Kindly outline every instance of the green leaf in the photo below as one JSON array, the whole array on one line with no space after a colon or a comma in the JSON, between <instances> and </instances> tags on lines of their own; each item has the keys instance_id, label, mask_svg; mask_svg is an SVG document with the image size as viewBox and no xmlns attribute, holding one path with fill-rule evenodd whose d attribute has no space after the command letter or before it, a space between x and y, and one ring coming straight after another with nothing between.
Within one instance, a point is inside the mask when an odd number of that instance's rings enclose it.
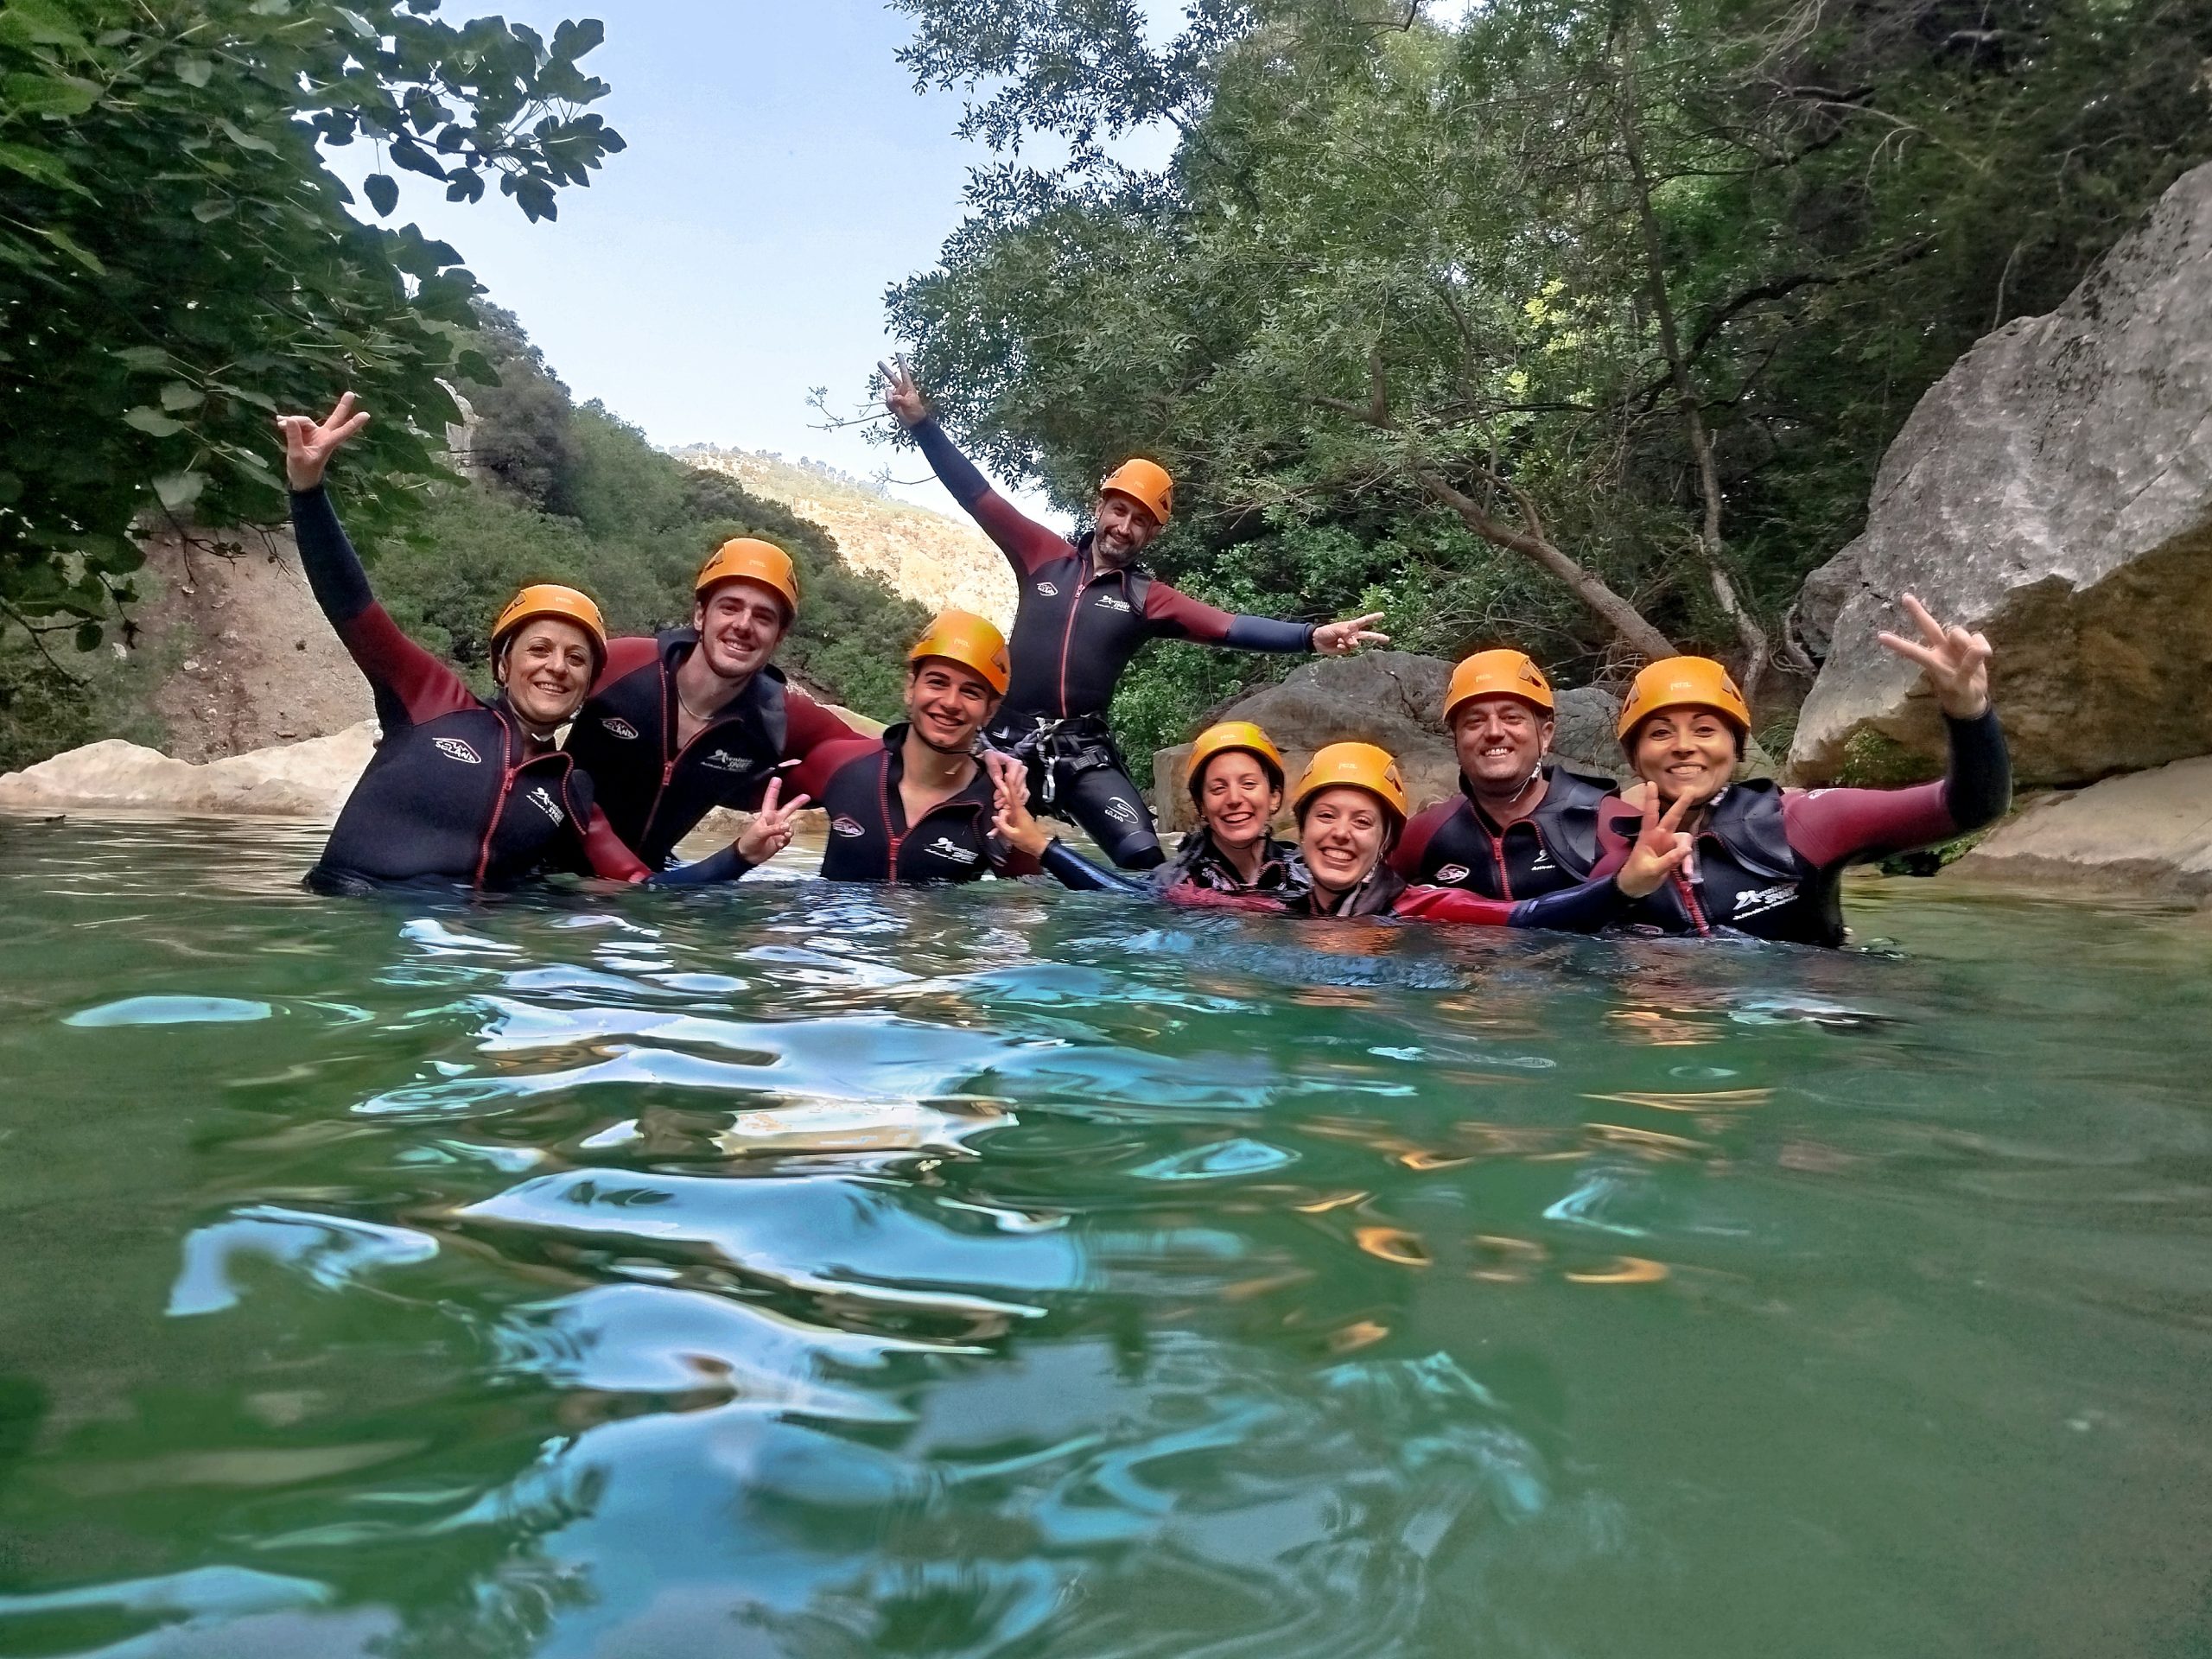
<instances>
[{"instance_id":1,"label":"green leaf","mask_svg":"<svg viewBox=\"0 0 2212 1659\"><path fill-rule=\"evenodd\" d=\"M98 102L101 88L95 83L68 76L16 73L0 77L0 96L12 113L73 117L86 113Z\"/></svg>"},{"instance_id":2,"label":"green leaf","mask_svg":"<svg viewBox=\"0 0 2212 1659\"><path fill-rule=\"evenodd\" d=\"M195 203L192 210L194 219L202 224L209 224L231 216L235 213L237 205L233 200L222 198L210 198Z\"/></svg>"},{"instance_id":3,"label":"green leaf","mask_svg":"<svg viewBox=\"0 0 2212 1659\"><path fill-rule=\"evenodd\" d=\"M26 45L60 45L86 51L87 44L74 18L54 0L11 0L0 12L0 40Z\"/></svg>"},{"instance_id":4,"label":"green leaf","mask_svg":"<svg viewBox=\"0 0 2212 1659\"><path fill-rule=\"evenodd\" d=\"M166 368L170 361L168 353L160 346L141 346L119 349L112 353L118 359L135 371L152 371Z\"/></svg>"},{"instance_id":5,"label":"green leaf","mask_svg":"<svg viewBox=\"0 0 2212 1659\"><path fill-rule=\"evenodd\" d=\"M122 417L124 423L156 438L170 436L185 430L184 425L150 406L141 405L128 411Z\"/></svg>"},{"instance_id":6,"label":"green leaf","mask_svg":"<svg viewBox=\"0 0 2212 1659\"><path fill-rule=\"evenodd\" d=\"M398 189L396 181L385 174L370 175L364 181L364 188L372 206L379 216L389 216L396 208L398 197Z\"/></svg>"},{"instance_id":7,"label":"green leaf","mask_svg":"<svg viewBox=\"0 0 2212 1659\"><path fill-rule=\"evenodd\" d=\"M195 55L181 58L176 63L175 72L179 79L195 88L204 88L210 83L214 67L213 61L207 57Z\"/></svg>"},{"instance_id":8,"label":"green leaf","mask_svg":"<svg viewBox=\"0 0 2212 1659\"><path fill-rule=\"evenodd\" d=\"M0 143L0 165L37 181L89 198L91 193L70 175L67 168L49 153L16 143Z\"/></svg>"},{"instance_id":9,"label":"green leaf","mask_svg":"<svg viewBox=\"0 0 2212 1659\"><path fill-rule=\"evenodd\" d=\"M101 624L96 621L87 620L80 625L74 632L73 639L76 649L82 653L97 650L102 642L104 632Z\"/></svg>"},{"instance_id":10,"label":"green leaf","mask_svg":"<svg viewBox=\"0 0 2212 1659\"><path fill-rule=\"evenodd\" d=\"M0 472L0 505L3 505L20 499L22 489L22 480L14 473Z\"/></svg>"},{"instance_id":11,"label":"green leaf","mask_svg":"<svg viewBox=\"0 0 2212 1659\"><path fill-rule=\"evenodd\" d=\"M205 401L204 392L183 381L173 381L161 387L159 399L163 409L173 414L200 407Z\"/></svg>"},{"instance_id":12,"label":"green leaf","mask_svg":"<svg viewBox=\"0 0 2212 1659\"><path fill-rule=\"evenodd\" d=\"M37 232L83 267L95 275L106 275L106 268L100 259L79 245L65 231L57 226L37 228Z\"/></svg>"},{"instance_id":13,"label":"green leaf","mask_svg":"<svg viewBox=\"0 0 2212 1659\"><path fill-rule=\"evenodd\" d=\"M196 472L188 471L158 477L153 481L156 493L164 506L172 512L182 512L194 503L205 490L207 481L206 474Z\"/></svg>"},{"instance_id":14,"label":"green leaf","mask_svg":"<svg viewBox=\"0 0 2212 1659\"><path fill-rule=\"evenodd\" d=\"M245 132L228 119L219 118L214 124L238 147L256 153L274 156L279 153L276 146L266 140Z\"/></svg>"}]
</instances>

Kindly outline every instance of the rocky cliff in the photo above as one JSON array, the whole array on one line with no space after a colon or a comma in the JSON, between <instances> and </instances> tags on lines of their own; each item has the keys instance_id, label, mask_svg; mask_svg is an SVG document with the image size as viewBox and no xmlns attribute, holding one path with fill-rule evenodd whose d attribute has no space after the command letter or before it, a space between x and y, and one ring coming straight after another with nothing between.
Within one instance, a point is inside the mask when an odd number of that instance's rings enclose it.
<instances>
[{"instance_id":1,"label":"rocky cliff","mask_svg":"<svg viewBox=\"0 0 2212 1659\"><path fill-rule=\"evenodd\" d=\"M673 452L690 465L728 474L756 494L778 501L829 530L848 564L880 576L896 592L932 609L955 606L981 613L1004 626L1011 623L1015 597L1014 580L1002 555L974 524L895 499L860 480L814 463L797 464L770 455L696 445Z\"/></svg>"},{"instance_id":2,"label":"rocky cliff","mask_svg":"<svg viewBox=\"0 0 2212 1659\"><path fill-rule=\"evenodd\" d=\"M2054 313L2012 323L1979 343L1923 398L1883 460L1865 532L1808 580L1801 607L1810 645L1827 658L1801 715L1790 767L1802 781L1827 782L1867 762L1937 772L1943 742L1937 713L1915 669L1879 649L1875 631L1897 626L1896 596L1916 592L1939 616L1986 631L1997 648L1993 690L2024 784L2071 784L2212 751L2212 164L2186 174Z\"/></svg>"}]
</instances>

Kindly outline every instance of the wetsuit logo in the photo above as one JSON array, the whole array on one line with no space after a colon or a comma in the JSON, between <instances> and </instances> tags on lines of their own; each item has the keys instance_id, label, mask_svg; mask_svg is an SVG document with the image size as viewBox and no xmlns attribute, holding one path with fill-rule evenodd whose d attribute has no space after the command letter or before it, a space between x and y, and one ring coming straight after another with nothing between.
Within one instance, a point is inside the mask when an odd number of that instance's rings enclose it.
<instances>
[{"instance_id":1,"label":"wetsuit logo","mask_svg":"<svg viewBox=\"0 0 2212 1659\"><path fill-rule=\"evenodd\" d=\"M442 737L435 740L435 747L448 758L473 766L481 764L481 758L472 747L460 738Z\"/></svg>"},{"instance_id":2,"label":"wetsuit logo","mask_svg":"<svg viewBox=\"0 0 2212 1659\"><path fill-rule=\"evenodd\" d=\"M1553 872L1557 868L1551 859L1548 849L1540 847L1529 867L1532 873Z\"/></svg>"},{"instance_id":3,"label":"wetsuit logo","mask_svg":"<svg viewBox=\"0 0 2212 1659\"><path fill-rule=\"evenodd\" d=\"M546 789L541 785L530 790L525 798L543 811L555 824L559 824L564 821L563 810L553 799Z\"/></svg>"},{"instance_id":4,"label":"wetsuit logo","mask_svg":"<svg viewBox=\"0 0 2212 1659\"><path fill-rule=\"evenodd\" d=\"M961 847L947 837L940 836L927 849L930 853L964 866L972 866L978 861L980 855L969 849Z\"/></svg>"},{"instance_id":5,"label":"wetsuit logo","mask_svg":"<svg viewBox=\"0 0 2212 1659\"><path fill-rule=\"evenodd\" d=\"M867 833L858 822L848 816L840 816L832 822L831 830L837 836L847 838L861 838Z\"/></svg>"},{"instance_id":6,"label":"wetsuit logo","mask_svg":"<svg viewBox=\"0 0 2212 1659\"><path fill-rule=\"evenodd\" d=\"M1138 814L1135 806L1126 799L1115 798L1108 800L1103 806L1105 816L1119 823L1134 825L1138 822Z\"/></svg>"},{"instance_id":7,"label":"wetsuit logo","mask_svg":"<svg viewBox=\"0 0 2212 1659\"><path fill-rule=\"evenodd\" d=\"M1442 885L1454 885L1465 880L1471 873L1470 868L1463 864L1453 863L1443 866L1435 872L1433 880Z\"/></svg>"},{"instance_id":8,"label":"wetsuit logo","mask_svg":"<svg viewBox=\"0 0 2212 1659\"><path fill-rule=\"evenodd\" d=\"M1059 591L1056 583L1047 581L1037 583L1036 590L1040 595L1047 597L1056 597Z\"/></svg>"},{"instance_id":9,"label":"wetsuit logo","mask_svg":"<svg viewBox=\"0 0 2212 1659\"><path fill-rule=\"evenodd\" d=\"M601 723L603 728L616 738L626 741L635 741L639 735L638 729L626 721L618 716L609 716L602 719Z\"/></svg>"},{"instance_id":10,"label":"wetsuit logo","mask_svg":"<svg viewBox=\"0 0 2212 1659\"><path fill-rule=\"evenodd\" d=\"M1132 607L1127 601L1111 594L1101 594L1096 601L1098 607L1124 613L1131 613Z\"/></svg>"},{"instance_id":11,"label":"wetsuit logo","mask_svg":"<svg viewBox=\"0 0 2212 1659\"><path fill-rule=\"evenodd\" d=\"M1762 888L1748 890L1737 896L1733 913L1735 917L1741 918L1777 909L1794 900L1797 895L1797 883L1789 882Z\"/></svg>"},{"instance_id":12,"label":"wetsuit logo","mask_svg":"<svg viewBox=\"0 0 2212 1659\"><path fill-rule=\"evenodd\" d=\"M703 758L702 765L711 769L734 772L740 772L750 770L750 763L744 758L718 748L710 752Z\"/></svg>"}]
</instances>

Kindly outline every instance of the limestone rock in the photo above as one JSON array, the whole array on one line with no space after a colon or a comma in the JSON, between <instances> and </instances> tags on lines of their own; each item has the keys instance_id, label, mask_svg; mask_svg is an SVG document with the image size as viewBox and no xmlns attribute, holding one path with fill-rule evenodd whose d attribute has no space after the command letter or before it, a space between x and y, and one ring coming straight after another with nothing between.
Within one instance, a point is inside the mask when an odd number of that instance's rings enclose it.
<instances>
[{"instance_id":1,"label":"limestone rock","mask_svg":"<svg viewBox=\"0 0 2212 1659\"><path fill-rule=\"evenodd\" d=\"M1808 580L1800 604L1809 643L1829 653L1801 715L1790 769L1802 781L1829 781L1869 753L1897 744L1928 776L1940 770L1941 720L1916 671L1879 648L1874 632L1896 624L1895 596L1914 591L1940 616L1986 631L1997 648L1994 692L2023 783L2075 783L2212 751L2212 583L2205 580L2212 550L2212 164L2186 174L2052 314L2013 322L1979 343L1922 399L1883 461L1865 532Z\"/></svg>"},{"instance_id":2,"label":"limestone rock","mask_svg":"<svg viewBox=\"0 0 2212 1659\"><path fill-rule=\"evenodd\" d=\"M2201 757L2106 780L2087 789L2044 797L1997 830L1952 868L1962 878L1985 877L2212 900L2212 757Z\"/></svg>"},{"instance_id":3,"label":"limestone rock","mask_svg":"<svg viewBox=\"0 0 2212 1659\"><path fill-rule=\"evenodd\" d=\"M334 818L374 750L376 722L363 721L332 735L198 765L118 740L108 740L66 753L20 772L0 776L0 811L120 810L194 816Z\"/></svg>"}]
</instances>

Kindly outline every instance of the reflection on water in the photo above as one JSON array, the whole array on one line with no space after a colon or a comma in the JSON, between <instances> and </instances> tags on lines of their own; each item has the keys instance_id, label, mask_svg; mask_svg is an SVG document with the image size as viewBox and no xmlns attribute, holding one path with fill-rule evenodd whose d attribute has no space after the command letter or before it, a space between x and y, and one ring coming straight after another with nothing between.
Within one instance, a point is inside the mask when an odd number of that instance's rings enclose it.
<instances>
[{"instance_id":1,"label":"reflection on water","mask_svg":"<svg viewBox=\"0 0 2212 1659\"><path fill-rule=\"evenodd\" d=\"M771 882L734 893L540 897L478 906L321 901L296 890L316 837L288 830L0 823L0 1183L16 1270L0 1308L0 1654L501 1656L2177 1655L2212 1651L2212 1233L2211 931L2185 917L1970 900L1896 883L1859 900L1883 949L1846 953L1200 918L1028 887L919 895Z\"/></svg>"}]
</instances>

